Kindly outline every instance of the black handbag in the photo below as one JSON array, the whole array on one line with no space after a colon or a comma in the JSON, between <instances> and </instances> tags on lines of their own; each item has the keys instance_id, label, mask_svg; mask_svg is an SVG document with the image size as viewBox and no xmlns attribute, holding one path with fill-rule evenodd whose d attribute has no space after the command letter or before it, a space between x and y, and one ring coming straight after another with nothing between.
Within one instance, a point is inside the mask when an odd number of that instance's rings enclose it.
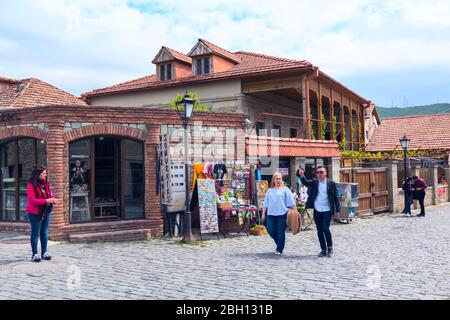
<instances>
[{"instance_id":1,"label":"black handbag","mask_svg":"<svg viewBox=\"0 0 450 320\"><path fill-rule=\"evenodd\" d=\"M51 203L46 203L45 205L41 206L39 211L38 216L40 220L43 220L46 215L51 212L53 204Z\"/></svg>"}]
</instances>

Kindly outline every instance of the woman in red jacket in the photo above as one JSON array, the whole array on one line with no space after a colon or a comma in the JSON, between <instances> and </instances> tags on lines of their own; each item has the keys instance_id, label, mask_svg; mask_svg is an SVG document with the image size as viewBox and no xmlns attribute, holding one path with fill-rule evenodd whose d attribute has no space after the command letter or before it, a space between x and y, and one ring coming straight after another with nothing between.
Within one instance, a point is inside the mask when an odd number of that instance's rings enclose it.
<instances>
[{"instance_id":1,"label":"woman in red jacket","mask_svg":"<svg viewBox=\"0 0 450 320\"><path fill-rule=\"evenodd\" d=\"M47 179L47 169L43 166L39 166L34 169L28 182L27 189L28 202L26 208L26 212L28 212L32 230L30 239L32 250L32 261L40 263L41 259L47 260L51 260L51 256L47 253L48 231L50 222L51 210L53 204L59 204L59 201L54 197ZM41 242L41 257L38 254L38 243L39 237Z\"/></svg>"}]
</instances>

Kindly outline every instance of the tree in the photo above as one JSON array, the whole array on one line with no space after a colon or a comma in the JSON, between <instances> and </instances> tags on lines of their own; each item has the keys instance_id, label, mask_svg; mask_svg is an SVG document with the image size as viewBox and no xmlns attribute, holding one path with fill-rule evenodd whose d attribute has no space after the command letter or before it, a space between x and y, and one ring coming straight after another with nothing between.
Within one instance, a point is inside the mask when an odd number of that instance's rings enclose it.
<instances>
[{"instance_id":1,"label":"tree","mask_svg":"<svg viewBox=\"0 0 450 320\"><path fill-rule=\"evenodd\" d=\"M200 101L198 98L196 93L190 92L189 91L188 95L191 99L195 100L194 107L193 111L211 111L212 108L200 103ZM182 106L177 106L182 100L184 96L185 95L177 94L173 101L168 106L170 110L184 109L184 107Z\"/></svg>"}]
</instances>

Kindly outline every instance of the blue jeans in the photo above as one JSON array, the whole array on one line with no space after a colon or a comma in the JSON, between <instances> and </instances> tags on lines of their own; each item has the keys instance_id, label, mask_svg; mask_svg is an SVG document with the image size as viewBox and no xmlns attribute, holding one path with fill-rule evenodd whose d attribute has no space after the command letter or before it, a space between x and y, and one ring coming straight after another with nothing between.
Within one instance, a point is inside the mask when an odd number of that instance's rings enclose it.
<instances>
[{"instance_id":1,"label":"blue jeans","mask_svg":"<svg viewBox=\"0 0 450 320\"><path fill-rule=\"evenodd\" d=\"M285 238L286 222L287 214L286 214L279 216L267 215L267 229L269 234L276 244L277 245L276 250L281 253L283 252L285 245Z\"/></svg>"},{"instance_id":2,"label":"blue jeans","mask_svg":"<svg viewBox=\"0 0 450 320\"><path fill-rule=\"evenodd\" d=\"M318 212L314 209L314 220L316 225L317 231L317 233L322 251L327 251L327 248L330 249L332 248L332 238L330 228L330 226L332 215L331 211L325 212Z\"/></svg>"},{"instance_id":3,"label":"blue jeans","mask_svg":"<svg viewBox=\"0 0 450 320\"><path fill-rule=\"evenodd\" d=\"M30 220L32 230L30 240L33 255L38 253L38 243L39 237L41 244L41 254L47 253L48 234L48 230L50 222L51 213L47 213L43 220L39 219L38 215L29 214L29 222Z\"/></svg>"}]
</instances>

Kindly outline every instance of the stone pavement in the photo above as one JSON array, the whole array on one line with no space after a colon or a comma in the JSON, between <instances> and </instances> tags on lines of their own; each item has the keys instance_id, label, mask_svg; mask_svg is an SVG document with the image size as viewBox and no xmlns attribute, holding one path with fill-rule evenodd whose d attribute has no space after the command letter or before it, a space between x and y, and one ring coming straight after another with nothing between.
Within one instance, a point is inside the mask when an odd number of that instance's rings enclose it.
<instances>
[{"instance_id":1,"label":"stone pavement","mask_svg":"<svg viewBox=\"0 0 450 320\"><path fill-rule=\"evenodd\" d=\"M28 238L11 234L0 233L0 299L445 299L450 299L450 203L427 208L427 218L416 217L408 218L398 215L385 215L358 219L350 224L336 224L332 226L335 253L332 258L318 258L319 247L314 230L306 231L294 236L288 233L285 253L280 257L273 254L275 246L269 236L237 236L218 240L213 236L197 245L182 245L173 240L159 240L123 243L92 243L88 244L50 243L49 251L55 258L50 262L33 263L29 261L30 256Z\"/></svg>"}]
</instances>

